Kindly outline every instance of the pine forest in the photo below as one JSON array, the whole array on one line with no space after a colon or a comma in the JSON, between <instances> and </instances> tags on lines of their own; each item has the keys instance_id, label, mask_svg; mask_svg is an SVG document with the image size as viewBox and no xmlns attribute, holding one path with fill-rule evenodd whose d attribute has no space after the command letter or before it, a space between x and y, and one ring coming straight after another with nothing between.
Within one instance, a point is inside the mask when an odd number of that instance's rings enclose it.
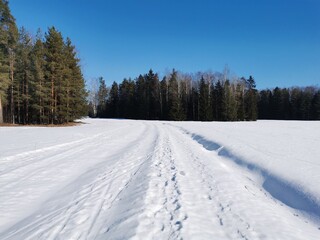
<instances>
[{"instance_id":1,"label":"pine forest","mask_svg":"<svg viewBox=\"0 0 320 240\"><path fill-rule=\"evenodd\" d=\"M87 93L85 87L85 83L80 66L80 61L77 57L75 47L69 38L64 39L61 33L54 27L50 27L43 37L40 30L35 38L31 37L27 30L22 27L18 29L15 22L15 18L11 15L7 0L0 0L0 123L27 124L61 124L70 122L83 116L87 115Z\"/></svg>"}]
</instances>

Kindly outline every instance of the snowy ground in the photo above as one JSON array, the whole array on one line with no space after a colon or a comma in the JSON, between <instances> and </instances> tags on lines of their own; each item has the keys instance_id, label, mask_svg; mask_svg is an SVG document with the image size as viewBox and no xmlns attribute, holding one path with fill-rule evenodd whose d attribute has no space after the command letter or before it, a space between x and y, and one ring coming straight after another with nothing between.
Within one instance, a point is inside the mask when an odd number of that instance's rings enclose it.
<instances>
[{"instance_id":1,"label":"snowy ground","mask_svg":"<svg viewBox=\"0 0 320 240\"><path fill-rule=\"evenodd\" d=\"M266 121L233 123L157 122L118 120L87 120L85 124L74 127L48 128L36 127L0 128L0 239L178 239L320 239L320 122L298 122Z\"/></svg>"}]
</instances>

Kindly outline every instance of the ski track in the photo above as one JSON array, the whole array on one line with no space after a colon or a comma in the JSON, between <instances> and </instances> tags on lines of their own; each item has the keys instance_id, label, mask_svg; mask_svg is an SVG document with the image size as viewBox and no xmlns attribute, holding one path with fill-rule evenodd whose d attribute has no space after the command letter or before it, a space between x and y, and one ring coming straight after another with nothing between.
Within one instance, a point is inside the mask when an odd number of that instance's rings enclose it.
<instances>
[{"instance_id":1,"label":"ski track","mask_svg":"<svg viewBox=\"0 0 320 240\"><path fill-rule=\"evenodd\" d=\"M0 239L44 239L48 240L63 239L220 239L305 239L305 230L312 239L320 239L320 228L301 213L283 205L262 188L260 176L241 167L219 155L220 150L212 151L194 139L191 134L170 124L153 122L140 122L121 147L116 143L124 139L130 127L121 127L79 140L52 146L7 157L0 159L0 194L9 194L1 198L9 202L0 202L0 209L11 207L19 201L18 192L13 190L35 185L40 181L45 184L61 170L62 175L57 184L42 190L52 194L40 202L37 210L21 216L21 219L0 231ZM100 160L85 166L80 174L71 178L68 174L78 163L74 156L82 156L86 159L95 155L95 149L112 149L110 154L106 153L100 156ZM22 192L20 197L29 197L30 204L37 203L37 198L41 198L42 191L32 197L33 187ZM266 232L265 222L273 227ZM66 179L66 184L59 185ZM302 225L301 229L295 228Z\"/></svg>"}]
</instances>

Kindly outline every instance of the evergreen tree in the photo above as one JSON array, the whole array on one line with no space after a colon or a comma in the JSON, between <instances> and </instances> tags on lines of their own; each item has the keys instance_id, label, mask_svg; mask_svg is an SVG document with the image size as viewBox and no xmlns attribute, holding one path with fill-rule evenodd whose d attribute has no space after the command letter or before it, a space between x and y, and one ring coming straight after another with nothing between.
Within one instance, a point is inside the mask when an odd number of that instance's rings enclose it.
<instances>
[{"instance_id":1,"label":"evergreen tree","mask_svg":"<svg viewBox=\"0 0 320 240\"><path fill-rule=\"evenodd\" d=\"M190 104L192 116L191 120L198 121L199 121L199 94L197 85L192 87L191 96L191 106Z\"/></svg>"},{"instance_id":2,"label":"evergreen tree","mask_svg":"<svg viewBox=\"0 0 320 240\"><path fill-rule=\"evenodd\" d=\"M215 85L214 89L213 98L213 108L215 119L215 120L220 121L224 120L223 117L224 116L223 112L225 111L224 108L223 100L224 94L224 89L222 85L220 80L218 80Z\"/></svg>"},{"instance_id":3,"label":"evergreen tree","mask_svg":"<svg viewBox=\"0 0 320 240\"><path fill-rule=\"evenodd\" d=\"M121 118L134 118L135 106L135 100L134 102L135 95L134 97L135 89L135 82L130 79L124 79L122 83L119 86L119 113Z\"/></svg>"},{"instance_id":4,"label":"evergreen tree","mask_svg":"<svg viewBox=\"0 0 320 240\"><path fill-rule=\"evenodd\" d=\"M137 108L135 116L138 119L146 119L147 107L148 107L146 103L147 103L147 94L146 81L144 76L140 75L139 76L136 80L136 88L135 92L136 98L135 96L136 110Z\"/></svg>"},{"instance_id":5,"label":"evergreen tree","mask_svg":"<svg viewBox=\"0 0 320 240\"><path fill-rule=\"evenodd\" d=\"M168 120L168 85L166 77L164 77L160 83L160 97L161 113L160 115L162 120Z\"/></svg>"},{"instance_id":6,"label":"evergreen tree","mask_svg":"<svg viewBox=\"0 0 320 240\"><path fill-rule=\"evenodd\" d=\"M315 120L320 120L320 90L318 90L314 95L312 102L312 119Z\"/></svg>"},{"instance_id":7,"label":"evergreen tree","mask_svg":"<svg viewBox=\"0 0 320 240\"><path fill-rule=\"evenodd\" d=\"M106 107L108 94L108 90L106 86L105 81L101 76L99 79L98 102L97 111L97 117L101 117L99 118L105 117L106 113Z\"/></svg>"},{"instance_id":8,"label":"evergreen tree","mask_svg":"<svg viewBox=\"0 0 320 240\"><path fill-rule=\"evenodd\" d=\"M222 117L224 121L233 121L237 120L237 103L235 97L233 86L234 85L231 85L229 80L226 80L224 86L224 93L222 101L223 105Z\"/></svg>"},{"instance_id":9,"label":"evergreen tree","mask_svg":"<svg viewBox=\"0 0 320 240\"><path fill-rule=\"evenodd\" d=\"M9 104L10 108L10 119L13 124L15 120L14 111L14 98L13 94L14 82L15 60L15 53L18 36L18 30L15 22L15 18L11 14L11 12L8 5L8 1L4 0L0 0L0 123L4 122L3 121L3 104ZM9 97L9 101L6 101L8 97ZM6 94L9 93L9 96Z\"/></svg>"},{"instance_id":10,"label":"evergreen tree","mask_svg":"<svg viewBox=\"0 0 320 240\"><path fill-rule=\"evenodd\" d=\"M282 119L282 92L280 88L276 87L273 91L271 105L271 114L273 119Z\"/></svg>"},{"instance_id":11,"label":"evergreen tree","mask_svg":"<svg viewBox=\"0 0 320 240\"><path fill-rule=\"evenodd\" d=\"M169 115L169 119L172 120L176 120L181 121L185 119L185 116L183 112L181 101L179 94L178 78L177 73L174 69L173 70L170 76L168 87L168 101Z\"/></svg>"},{"instance_id":12,"label":"evergreen tree","mask_svg":"<svg viewBox=\"0 0 320 240\"><path fill-rule=\"evenodd\" d=\"M270 90L263 90L259 92L258 110L258 115L259 119L269 119L271 118L270 113L270 101L271 95L272 95Z\"/></svg>"},{"instance_id":13,"label":"evergreen tree","mask_svg":"<svg viewBox=\"0 0 320 240\"><path fill-rule=\"evenodd\" d=\"M212 120L212 109L210 103L209 84L204 81L203 75L200 80L199 91L199 120L202 121L208 121Z\"/></svg>"},{"instance_id":14,"label":"evergreen tree","mask_svg":"<svg viewBox=\"0 0 320 240\"><path fill-rule=\"evenodd\" d=\"M110 90L109 100L107 106L107 116L113 118L118 118L119 116L119 91L118 84L115 82L114 81Z\"/></svg>"},{"instance_id":15,"label":"evergreen tree","mask_svg":"<svg viewBox=\"0 0 320 240\"><path fill-rule=\"evenodd\" d=\"M29 117L30 109L30 102L32 95L31 96L33 79L32 73L31 54L33 46L31 37L24 28L21 28L19 32L19 39L17 47L17 57L15 79L14 89L15 103L14 101L16 112L17 122L25 124L30 123L30 115Z\"/></svg>"},{"instance_id":16,"label":"evergreen tree","mask_svg":"<svg viewBox=\"0 0 320 240\"><path fill-rule=\"evenodd\" d=\"M32 87L32 99L31 106L33 110L32 115L32 122L36 122L40 124L49 123L48 114L49 113L45 113L45 107L48 106L50 90L47 83L45 85L45 50L44 45L42 41L42 36L40 30L38 30L37 37L31 53L31 57L32 79L33 79L31 89Z\"/></svg>"},{"instance_id":17,"label":"evergreen tree","mask_svg":"<svg viewBox=\"0 0 320 240\"><path fill-rule=\"evenodd\" d=\"M160 113L160 87L158 75L153 73L153 72L150 68L150 70L146 76L147 92L147 100L148 104L147 113L147 119L159 119Z\"/></svg>"},{"instance_id":18,"label":"evergreen tree","mask_svg":"<svg viewBox=\"0 0 320 240\"><path fill-rule=\"evenodd\" d=\"M65 69L64 62L64 43L63 38L60 32L53 27L50 27L48 32L45 36L46 39L45 43L46 53L45 51L46 65L46 81L50 86L50 102L49 109L50 107L50 112L48 117L51 124L58 123L59 119L58 120L59 112L59 102L62 95L62 86L64 78L64 67Z\"/></svg>"},{"instance_id":19,"label":"evergreen tree","mask_svg":"<svg viewBox=\"0 0 320 240\"><path fill-rule=\"evenodd\" d=\"M236 93L237 111L237 120L242 121L246 120L245 119L245 97L244 99L245 91L245 79L243 78L242 77L238 83L237 82L236 89Z\"/></svg>"},{"instance_id":20,"label":"evergreen tree","mask_svg":"<svg viewBox=\"0 0 320 240\"><path fill-rule=\"evenodd\" d=\"M257 117L257 93L255 81L253 77L251 75L247 81L247 91L245 95L246 113L246 120L252 121L256 121Z\"/></svg>"}]
</instances>

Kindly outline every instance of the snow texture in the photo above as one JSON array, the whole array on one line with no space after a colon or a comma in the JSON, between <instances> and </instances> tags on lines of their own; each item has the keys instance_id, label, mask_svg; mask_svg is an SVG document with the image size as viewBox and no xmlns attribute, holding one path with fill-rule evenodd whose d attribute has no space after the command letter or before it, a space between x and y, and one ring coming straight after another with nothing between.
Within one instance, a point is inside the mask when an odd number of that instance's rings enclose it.
<instances>
[{"instance_id":1,"label":"snow texture","mask_svg":"<svg viewBox=\"0 0 320 240\"><path fill-rule=\"evenodd\" d=\"M85 119L83 124L73 127L46 128L42 127L0 127L0 239L192 239L320 239L320 122L268 121L229 123L215 122L170 122Z\"/></svg>"}]
</instances>

